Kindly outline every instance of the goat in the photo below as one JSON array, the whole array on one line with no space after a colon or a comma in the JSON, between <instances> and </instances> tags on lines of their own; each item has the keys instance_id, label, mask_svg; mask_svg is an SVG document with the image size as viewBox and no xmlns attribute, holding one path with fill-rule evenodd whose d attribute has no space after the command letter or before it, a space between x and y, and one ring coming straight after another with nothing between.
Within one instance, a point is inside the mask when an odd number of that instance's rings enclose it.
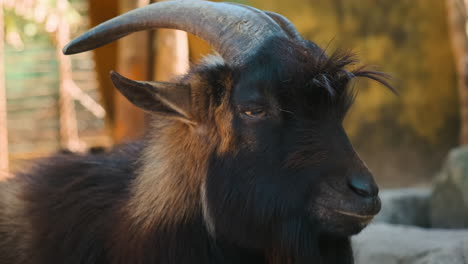
<instances>
[{"instance_id":1,"label":"goat","mask_svg":"<svg viewBox=\"0 0 468 264\"><path fill-rule=\"evenodd\" d=\"M348 53L338 52L328 55L314 43L303 39L292 24L281 15L238 4L187 0L175 0L155 3L129 12L101 24L74 40L64 48L64 54L73 54L93 49L137 31L164 27L188 31L207 41L219 54L207 58L173 83L130 80L114 72L110 74L114 85L129 101L152 115L151 127L145 139L138 142L125 144L99 154L62 153L37 162L32 169L0 184L0 264L102 264L273 263L348 264L354 262L349 237L361 231L380 210L378 188L371 173L352 147L342 126L342 121L353 101L354 93L349 84L354 77L365 77L376 80L387 86L386 74L363 69L347 70L356 60Z\"/></svg>"}]
</instances>

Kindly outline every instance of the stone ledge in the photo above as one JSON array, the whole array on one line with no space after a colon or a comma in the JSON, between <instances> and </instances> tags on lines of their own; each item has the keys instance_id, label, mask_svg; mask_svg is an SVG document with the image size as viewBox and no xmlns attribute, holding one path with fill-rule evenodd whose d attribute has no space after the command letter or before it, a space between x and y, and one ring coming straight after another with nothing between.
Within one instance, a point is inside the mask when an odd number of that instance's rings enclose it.
<instances>
[{"instance_id":1,"label":"stone ledge","mask_svg":"<svg viewBox=\"0 0 468 264\"><path fill-rule=\"evenodd\" d=\"M355 264L373 264L377 263L382 264L464 264L468 263L468 229L453 230L433 229L376 223L371 225L358 235L353 238L353 243L355 259Z\"/></svg>"},{"instance_id":2,"label":"stone ledge","mask_svg":"<svg viewBox=\"0 0 468 264\"><path fill-rule=\"evenodd\" d=\"M380 192L380 197L382 201L382 208L380 212L375 218L374 222L379 223L379 222L384 223L404 225L410 225L422 227L430 227L430 210L429 205L432 192L430 188L404 188L400 189L388 189Z\"/></svg>"}]
</instances>

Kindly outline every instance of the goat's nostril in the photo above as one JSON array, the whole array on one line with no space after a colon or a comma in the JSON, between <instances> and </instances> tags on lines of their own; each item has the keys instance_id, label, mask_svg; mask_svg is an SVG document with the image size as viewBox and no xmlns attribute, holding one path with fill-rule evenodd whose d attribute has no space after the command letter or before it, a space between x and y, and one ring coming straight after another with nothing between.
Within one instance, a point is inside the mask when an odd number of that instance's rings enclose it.
<instances>
[{"instance_id":1,"label":"goat's nostril","mask_svg":"<svg viewBox=\"0 0 468 264\"><path fill-rule=\"evenodd\" d=\"M348 187L352 190L357 194L363 197L373 197L377 196L378 192L378 188L373 181L369 181L361 178L359 177L351 177L348 182Z\"/></svg>"}]
</instances>

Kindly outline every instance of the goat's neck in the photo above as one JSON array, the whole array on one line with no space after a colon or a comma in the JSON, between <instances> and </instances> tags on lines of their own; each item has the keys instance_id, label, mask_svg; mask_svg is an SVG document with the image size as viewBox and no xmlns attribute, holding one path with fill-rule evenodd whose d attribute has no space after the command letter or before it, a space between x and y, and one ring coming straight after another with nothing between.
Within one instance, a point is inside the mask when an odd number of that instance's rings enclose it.
<instances>
[{"instance_id":1,"label":"goat's neck","mask_svg":"<svg viewBox=\"0 0 468 264\"><path fill-rule=\"evenodd\" d=\"M206 169L212 143L208 142L206 137L195 132L188 126L182 123L175 123L158 128L156 133L150 139L141 159L141 167L135 180L131 187L131 196L128 206L128 214L146 229L155 225L173 225L181 221L189 220L200 212L200 187L206 175Z\"/></svg>"}]
</instances>

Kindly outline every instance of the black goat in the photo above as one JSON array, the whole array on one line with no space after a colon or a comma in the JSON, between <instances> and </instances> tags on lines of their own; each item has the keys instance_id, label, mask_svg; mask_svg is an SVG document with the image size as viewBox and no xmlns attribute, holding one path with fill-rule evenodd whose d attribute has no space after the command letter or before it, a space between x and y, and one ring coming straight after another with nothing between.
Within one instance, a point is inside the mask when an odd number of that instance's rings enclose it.
<instances>
[{"instance_id":1,"label":"black goat","mask_svg":"<svg viewBox=\"0 0 468 264\"><path fill-rule=\"evenodd\" d=\"M112 73L111 77L115 85L132 103L153 115L152 127L145 141L117 147L107 153L83 155L72 153L60 154L41 161L28 173L20 173L15 178L0 184L0 264L102 264L271 263L348 264L353 262L349 236L360 232L380 209L378 190L372 175L353 149L342 127L342 121L353 100L353 94L347 86L354 77L366 77L385 83L382 74L361 69L350 71L344 68L355 63L351 55L336 53L328 57L313 43L303 39L289 21L280 15L241 5L188 0L177 0L157 3L130 12L100 25L75 40L64 49L65 54L78 53L98 47L136 31L162 27L186 30L208 41L220 54L195 67L177 83L137 82Z\"/></svg>"}]
</instances>

